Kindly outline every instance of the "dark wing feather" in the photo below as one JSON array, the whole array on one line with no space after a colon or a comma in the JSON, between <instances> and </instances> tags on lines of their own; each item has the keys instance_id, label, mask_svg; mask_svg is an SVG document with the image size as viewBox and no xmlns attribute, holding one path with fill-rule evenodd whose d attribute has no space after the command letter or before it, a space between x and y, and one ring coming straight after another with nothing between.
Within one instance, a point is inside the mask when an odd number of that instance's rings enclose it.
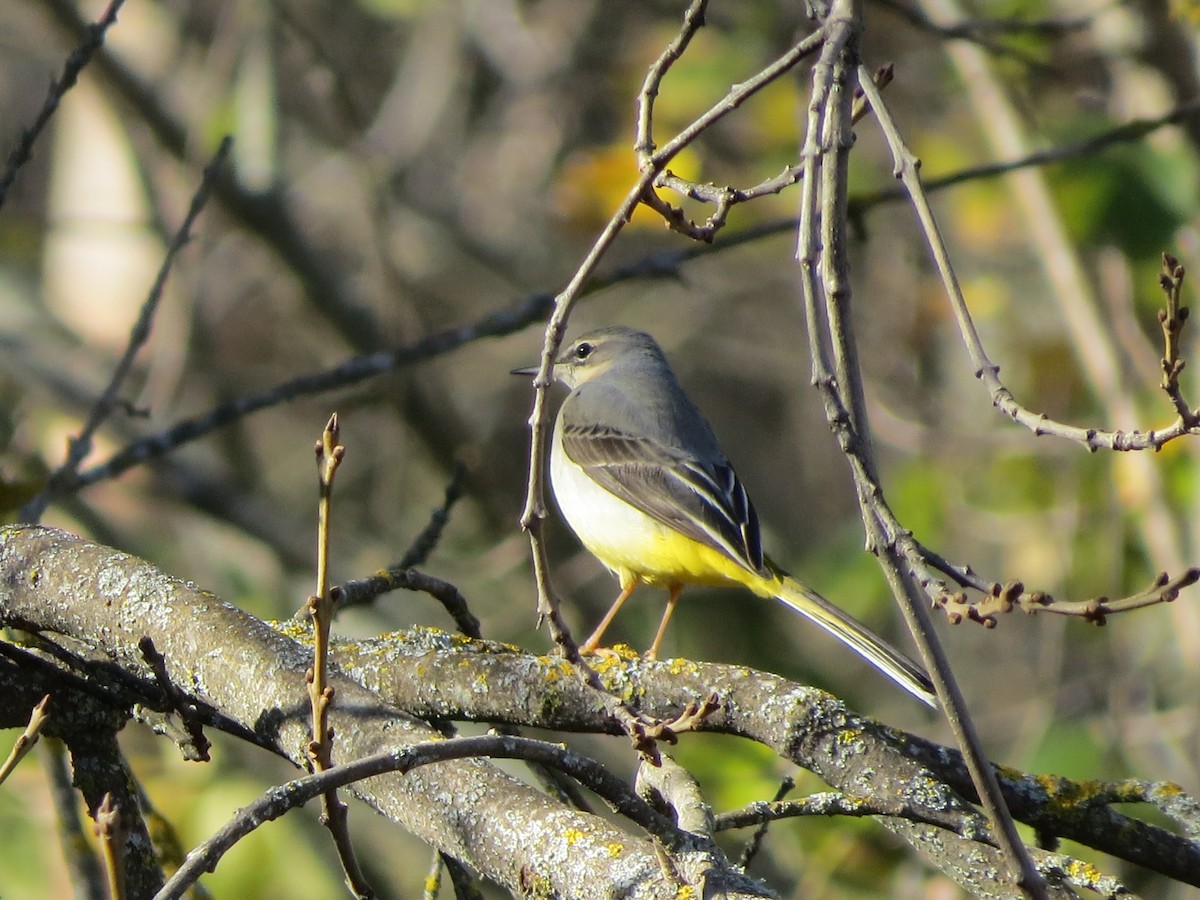
<instances>
[{"instance_id":1,"label":"dark wing feather","mask_svg":"<svg viewBox=\"0 0 1200 900\"><path fill-rule=\"evenodd\" d=\"M754 509L732 466L722 457L712 466L681 450L601 424L577 424L567 421L562 428L563 448L569 458L605 489L658 521L721 552L750 571L766 575L758 520Z\"/></svg>"}]
</instances>

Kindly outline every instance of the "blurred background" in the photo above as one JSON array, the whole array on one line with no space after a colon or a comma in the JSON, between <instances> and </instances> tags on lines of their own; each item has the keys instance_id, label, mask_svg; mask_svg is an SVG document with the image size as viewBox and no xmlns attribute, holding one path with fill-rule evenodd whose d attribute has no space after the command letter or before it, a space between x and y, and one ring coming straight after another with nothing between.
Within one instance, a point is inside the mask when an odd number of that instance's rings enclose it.
<instances>
[{"instance_id":1,"label":"blurred background","mask_svg":"<svg viewBox=\"0 0 1200 900\"><path fill-rule=\"evenodd\" d=\"M131 0L10 189L0 216L0 509L8 521L58 464L112 370L206 163L224 134L235 137L226 186L210 201L171 275L149 344L84 469L179 421L372 351L397 349L516 310L505 331L367 381L259 411L51 508L44 520L133 552L265 618L289 617L312 589L316 498L312 446L331 411L339 411L347 453L335 494L334 580L357 578L398 559L440 503L456 462L467 466L464 493L426 570L460 586L488 637L547 652L550 639L536 630L528 542L518 526L527 469L531 385L506 373L537 361L546 312L528 300L560 291L634 179L634 101L648 66L678 31L683 3L582 0L195 2ZM894 183L889 150L870 116L859 124L852 168L854 302L872 426L890 502L923 544L998 581L1016 580L1066 599L1123 595L1198 561L1196 443L1181 439L1154 455L1096 454L1024 431L996 413L974 377L923 239L905 203L885 200ZM966 182L933 198L983 341L1019 400L1051 417L1094 428L1162 428L1175 418L1158 382L1161 251L1200 267L1196 193L1200 118L1191 117L1018 176ZM718 434L757 505L770 552L781 564L903 646L909 646L893 602L864 544L851 484L810 380L790 226L799 199L794 189L739 208L711 248L696 248L641 210L599 271L642 270L588 296L577 308L570 331L619 322L654 332ZM971 8L882 0L866 3L865 62L897 66L886 97L927 179L1078 142L1197 100L1195 4L1014 0ZM992 757L1015 767L1077 778L1172 780L1200 792L1200 591L1171 604L1115 617L1103 628L1047 615L1005 617L996 629L938 623ZM687 593L662 652L760 667L832 690L861 712L947 742L946 728L812 626L746 593L697 589ZM782 823L753 870L800 897L954 897L957 891L871 822ZM663 83L654 121L659 145L808 30L799 3L713 3L706 26ZM226 741L208 767L180 763L174 748L136 728L123 736L151 795L192 846L287 769ZM804 65L704 135L671 168L699 181L748 187L798 161L809 75ZM0 5L0 149L7 155L102 3L14 0ZM216 896L334 896L340 879L329 843L307 812L273 824L243 843L207 881ZM0 794L0 890L11 897L62 895L67 883L40 772L27 763ZM790 767L741 742L694 736L677 749L721 810L769 796ZM555 579L577 635L586 635L615 595L616 583L556 522L551 532ZM353 816L384 896L414 896L429 854L361 808ZM429 597L397 593L338 621L353 636L449 621ZM608 637L647 647L664 598L643 588ZM1121 874L1144 897L1186 896L1094 854L1064 846ZM578 739L573 745L631 769L628 750L605 739ZM1185 395L1200 398L1194 367L1184 371ZM967 26L956 41L931 23Z\"/></svg>"}]
</instances>

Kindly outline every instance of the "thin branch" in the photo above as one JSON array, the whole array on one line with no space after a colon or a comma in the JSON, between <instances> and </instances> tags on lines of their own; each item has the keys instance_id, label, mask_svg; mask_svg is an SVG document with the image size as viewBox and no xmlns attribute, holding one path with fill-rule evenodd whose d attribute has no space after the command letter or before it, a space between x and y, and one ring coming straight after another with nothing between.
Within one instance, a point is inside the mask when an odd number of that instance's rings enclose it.
<instances>
[{"instance_id":1,"label":"thin branch","mask_svg":"<svg viewBox=\"0 0 1200 900\"><path fill-rule=\"evenodd\" d=\"M673 844L680 845L686 841L673 824L628 788L625 783L598 763L555 744L512 736L485 735L416 744L400 750L387 750L270 788L258 799L242 809L214 835L191 851L186 861L156 896L154 900L172 900L181 896L203 873L213 871L224 854L250 832L325 793L385 773L405 774L419 767L448 760L483 757L534 761L563 771L606 799L615 810L654 834L669 838Z\"/></svg>"},{"instance_id":2,"label":"thin branch","mask_svg":"<svg viewBox=\"0 0 1200 900\"><path fill-rule=\"evenodd\" d=\"M118 395L130 372L135 357L147 340L170 272L176 258L190 240L192 229L210 194L214 180L232 146L232 139L226 136L204 171L201 180L182 223L170 242L159 270L130 333L124 353L118 362L108 385L94 405L86 423L78 436L69 440L67 459L49 478L44 489L21 510L21 522L37 522L50 503L76 483L76 473L83 459L92 451L94 434L119 404Z\"/></svg>"},{"instance_id":3,"label":"thin branch","mask_svg":"<svg viewBox=\"0 0 1200 900\"><path fill-rule=\"evenodd\" d=\"M1021 582L971 586L984 591L984 596L976 600L969 599L963 592L951 592L935 580L921 579L921 583L935 606L944 610L951 624L957 624L966 619L990 628L997 626L997 616L1019 609L1027 613L1044 612L1081 619L1099 625L1105 625L1109 616L1164 603L1174 602L1183 589L1200 581L1200 568L1192 568L1173 578L1165 572L1158 573L1148 587L1125 597L1116 599L1101 596L1080 601L1058 600L1040 591L1027 591ZM931 553L913 542L919 552L927 556ZM918 563L913 566L914 571L924 570Z\"/></svg>"},{"instance_id":4,"label":"thin branch","mask_svg":"<svg viewBox=\"0 0 1200 900\"><path fill-rule=\"evenodd\" d=\"M883 500L882 491L870 468L856 465L854 473L869 532L879 535L884 543L877 549L918 648L934 682L948 720L984 807L996 831L999 845L1015 870L1016 883L1022 892L1036 900L1047 897L1047 888L1019 834L1001 791L995 774L988 761L949 662L932 626L931 617L919 589L912 579L907 561L911 534L901 526ZM861 63L858 68L859 83L896 154L900 139L869 69ZM930 212L929 224L937 231ZM942 249L947 269L950 264ZM854 379L862 379L855 370Z\"/></svg>"},{"instance_id":5,"label":"thin branch","mask_svg":"<svg viewBox=\"0 0 1200 900\"><path fill-rule=\"evenodd\" d=\"M980 840L975 820L958 814L951 810L933 809L883 797L855 797L839 792L820 792L795 800L756 801L740 809L717 814L714 819L714 830L718 832L755 825L764 826L776 821L793 818L818 816L831 817L837 816L848 817L889 816L926 824L951 831L968 840Z\"/></svg>"},{"instance_id":6,"label":"thin branch","mask_svg":"<svg viewBox=\"0 0 1200 900\"><path fill-rule=\"evenodd\" d=\"M368 604L382 594L399 589L404 589L424 592L438 600L454 621L459 631L467 637L481 638L479 619L471 613L465 598L454 584L411 568L395 567L387 568L367 577L348 582L334 589L334 596L339 609Z\"/></svg>"},{"instance_id":7,"label":"thin branch","mask_svg":"<svg viewBox=\"0 0 1200 900\"><path fill-rule=\"evenodd\" d=\"M165 430L133 442L103 462L82 472L64 486L64 490L74 490L115 477L141 463L164 456L184 444L197 439L252 413L305 396L326 392L358 383L369 378L422 362L452 351L481 338L512 333L538 320L550 305L550 297L535 293L513 308L490 313L472 324L444 330L410 345L393 350L354 357L328 370L294 378L262 393L247 395L219 404L201 415L179 421Z\"/></svg>"},{"instance_id":8,"label":"thin branch","mask_svg":"<svg viewBox=\"0 0 1200 900\"><path fill-rule=\"evenodd\" d=\"M770 824L769 820L762 820L758 825L744 846L737 860L737 864L740 869L745 871L757 855L767 834ZM783 778L771 802L779 803L795 788L795 780L790 776ZM721 817L717 816L714 820L714 831L722 830L718 823Z\"/></svg>"},{"instance_id":9,"label":"thin branch","mask_svg":"<svg viewBox=\"0 0 1200 900\"><path fill-rule=\"evenodd\" d=\"M42 108L32 125L23 129L17 144L7 158L4 171L0 175L0 209L4 204L8 191L20 170L32 157L33 146L57 110L63 97L76 83L81 72L104 42L107 30L115 23L124 0L111 0L96 23L84 26L87 33L84 42L68 56L58 79L52 82Z\"/></svg>"},{"instance_id":10,"label":"thin branch","mask_svg":"<svg viewBox=\"0 0 1200 900\"><path fill-rule=\"evenodd\" d=\"M1093 451L1104 447L1114 450L1157 449L1170 440L1192 431L1180 420L1166 429L1146 433L1117 431L1107 432L1096 429L1072 426L1052 420L1021 405L999 378L999 366L990 360L974 323L949 257L946 246L921 184L918 159L909 150L887 110L872 98L877 118L892 150L896 162L895 175L902 180L915 209L947 291L960 334L973 364L975 375L987 389L996 408L1037 435L1053 435L1076 442Z\"/></svg>"},{"instance_id":11,"label":"thin branch","mask_svg":"<svg viewBox=\"0 0 1200 900\"><path fill-rule=\"evenodd\" d=\"M708 0L693 0L685 12L680 30L649 68L638 95L637 106L637 124L634 150L640 166L648 165L656 148L653 138L653 116L654 102L659 93L659 85L673 64L680 59L698 30L704 26Z\"/></svg>"}]
</instances>

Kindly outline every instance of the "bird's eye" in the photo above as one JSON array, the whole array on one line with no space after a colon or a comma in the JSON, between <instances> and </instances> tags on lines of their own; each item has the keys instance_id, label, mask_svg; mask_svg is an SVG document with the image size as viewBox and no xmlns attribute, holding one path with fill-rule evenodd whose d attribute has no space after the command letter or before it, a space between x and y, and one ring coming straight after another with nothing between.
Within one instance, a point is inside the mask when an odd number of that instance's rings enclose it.
<instances>
[{"instance_id":1,"label":"bird's eye","mask_svg":"<svg viewBox=\"0 0 1200 900\"><path fill-rule=\"evenodd\" d=\"M577 361L584 361L590 356L593 351L594 347L591 343L585 342L581 342L575 346L573 352L574 356Z\"/></svg>"}]
</instances>

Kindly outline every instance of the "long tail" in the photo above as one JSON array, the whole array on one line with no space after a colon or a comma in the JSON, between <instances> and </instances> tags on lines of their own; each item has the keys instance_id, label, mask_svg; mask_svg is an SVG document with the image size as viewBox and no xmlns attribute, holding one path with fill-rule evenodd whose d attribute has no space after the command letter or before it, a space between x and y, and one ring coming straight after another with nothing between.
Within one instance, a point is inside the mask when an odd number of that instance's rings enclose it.
<instances>
[{"instance_id":1,"label":"long tail","mask_svg":"<svg viewBox=\"0 0 1200 900\"><path fill-rule=\"evenodd\" d=\"M814 622L854 650L905 689L928 705L936 707L938 703L932 683L923 668L875 635L863 625L818 594L790 577L782 574L775 595L777 599Z\"/></svg>"}]
</instances>

